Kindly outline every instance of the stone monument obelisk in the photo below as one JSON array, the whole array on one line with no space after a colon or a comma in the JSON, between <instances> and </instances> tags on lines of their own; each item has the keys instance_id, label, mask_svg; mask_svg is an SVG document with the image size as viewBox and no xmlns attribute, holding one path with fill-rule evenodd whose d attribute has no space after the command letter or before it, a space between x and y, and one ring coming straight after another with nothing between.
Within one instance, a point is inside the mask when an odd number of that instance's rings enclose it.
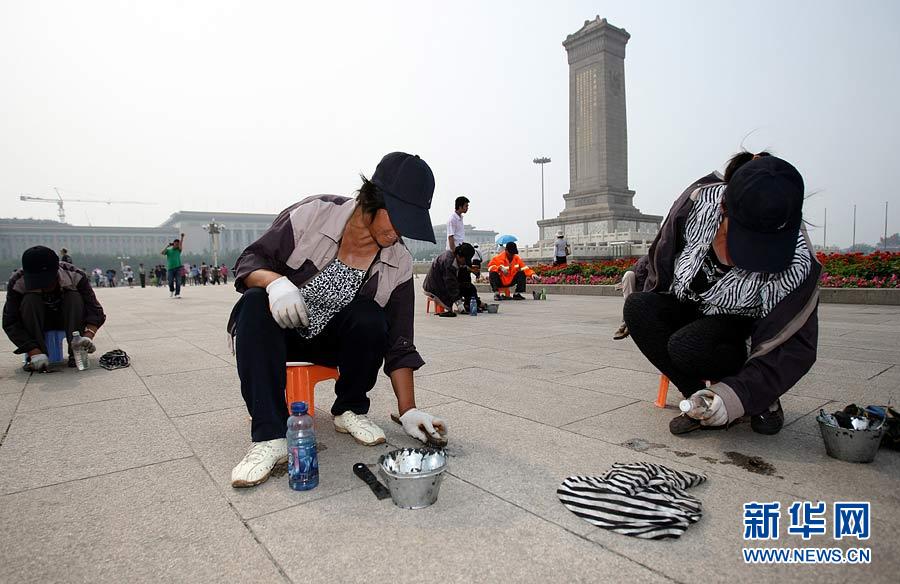
<instances>
[{"instance_id":1,"label":"stone monument obelisk","mask_svg":"<svg viewBox=\"0 0 900 584\"><path fill-rule=\"evenodd\" d=\"M569 67L569 153L570 191L564 195L565 208L557 218L538 221L541 242L553 241L558 230L562 230L571 243L641 242L653 239L663 217L643 214L632 203L635 194L628 185L626 102L624 76L625 47L631 35L623 29L617 28L598 16L595 20L586 21L581 29L567 37L563 44L567 52Z\"/></svg>"}]
</instances>

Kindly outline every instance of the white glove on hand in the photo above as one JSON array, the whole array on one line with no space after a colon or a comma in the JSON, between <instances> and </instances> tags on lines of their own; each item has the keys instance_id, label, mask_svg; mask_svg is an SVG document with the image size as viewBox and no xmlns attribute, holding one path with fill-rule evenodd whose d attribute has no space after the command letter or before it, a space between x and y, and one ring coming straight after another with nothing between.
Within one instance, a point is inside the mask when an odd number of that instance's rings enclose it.
<instances>
[{"instance_id":1,"label":"white glove on hand","mask_svg":"<svg viewBox=\"0 0 900 584\"><path fill-rule=\"evenodd\" d=\"M721 397L708 389L704 389L694 393L693 395L705 398L706 400L710 401L710 405L707 411L701 416L700 421L702 426L720 426L725 425L729 422L728 414L723 401Z\"/></svg>"},{"instance_id":2,"label":"white glove on hand","mask_svg":"<svg viewBox=\"0 0 900 584\"><path fill-rule=\"evenodd\" d=\"M505 274L508 274L510 270L509 266L502 265L498 268Z\"/></svg>"},{"instance_id":3,"label":"white glove on hand","mask_svg":"<svg viewBox=\"0 0 900 584\"><path fill-rule=\"evenodd\" d=\"M269 297L269 303L271 314L278 325L283 329L290 328L309 327L309 322L306 304L299 290L285 275L271 282L265 289Z\"/></svg>"},{"instance_id":4,"label":"white glove on hand","mask_svg":"<svg viewBox=\"0 0 900 584\"><path fill-rule=\"evenodd\" d=\"M81 337L72 343L72 349L76 350L81 349L85 350L88 354L94 353L96 349L95 345L91 339L82 335Z\"/></svg>"},{"instance_id":5,"label":"white glove on hand","mask_svg":"<svg viewBox=\"0 0 900 584\"><path fill-rule=\"evenodd\" d=\"M441 439L443 435L447 434L447 424L442 420L415 408L412 408L399 417L405 433L425 443L427 439L426 433L436 439Z\"/></svg>"},{"instance_id":6,"label":"white glove on hand","mask_svg":"<svg viewBox=\"0 0 900 584\"><path fill-rule=\"evenodd\" d=\"M30 363L32 372L45 372L49 370L49 359L47 355L42 353L40 353L30 357Z\"/></svg>"}]
</instances>

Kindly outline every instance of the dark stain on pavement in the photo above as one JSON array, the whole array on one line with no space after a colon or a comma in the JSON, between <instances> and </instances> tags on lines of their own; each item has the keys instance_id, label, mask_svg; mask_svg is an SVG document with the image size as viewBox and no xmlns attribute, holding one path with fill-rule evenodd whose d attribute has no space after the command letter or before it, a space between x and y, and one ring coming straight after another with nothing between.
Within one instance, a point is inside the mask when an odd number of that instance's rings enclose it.
<instances>
[{"instance_id":1,"label":"dark stain on pavement","mask_svg":"<svg viewBox=\"0 0 900 584\"><path fill-rule=\"evenodd\" d=\"M663 444L654 443L638 438L634 438L620 444L620 445L638 452L644 452L651 449L663 448L667 448L667 446Z\"/></svg>"},{"instance_id":2,"label":"dark stain on pavement","mask_svg":"<svg viewBox=\"0 0 900 584\"><path fill-rule=\"evenodd\" d=\"M681 458L691 457L696 455L695 453L682 451L673 451L673 453L677 456Z\"/></svg>"},{"instance_id":3,"label":"dark stain on pavement","mask_svg":"<svg viewBox=\"0 0 900 584\"><path fill-rule=\"evenodd\" d=\"M760 457L756 456L750 456L734 451L728 451L724 453L728 458L728 461L721 461L720 464L731 464L739 467L752 473L768 476L774 476L775 470L774 466Z\"/></svg>"}]
</instances>

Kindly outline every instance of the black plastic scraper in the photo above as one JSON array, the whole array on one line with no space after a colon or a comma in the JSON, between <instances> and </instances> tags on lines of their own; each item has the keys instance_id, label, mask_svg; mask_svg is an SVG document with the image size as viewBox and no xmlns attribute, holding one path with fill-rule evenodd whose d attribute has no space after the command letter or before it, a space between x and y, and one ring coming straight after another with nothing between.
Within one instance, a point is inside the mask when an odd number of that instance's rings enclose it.
<instances>
[{"instance_id":1,"label":"black plastic scraper","mask_svg":"<svg viewBox=\"0 0 900 584\"><path fill-rule=\"evenodd\" d=\"M366 483L379 500L385 499L391 497L389 490L382 484L364 463L356 463L353 467L353 473Z\"/></svg>"}]
</instances>

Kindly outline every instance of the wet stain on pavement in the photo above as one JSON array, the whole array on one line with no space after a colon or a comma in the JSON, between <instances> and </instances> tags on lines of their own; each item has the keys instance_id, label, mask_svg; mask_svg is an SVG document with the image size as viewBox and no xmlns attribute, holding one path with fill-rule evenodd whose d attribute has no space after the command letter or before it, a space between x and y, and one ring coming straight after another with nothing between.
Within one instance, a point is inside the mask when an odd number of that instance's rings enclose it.
<instances>
[{"instance_id":1,"label":"wet stain on pavement","mask_svg":"<svg viewBox=\"0 0 900 584\"><path fill-rule=\"evenodd\" d=\"M774 476L775 471L775 467L760 457L756 456L750 456L734 451L728 451L724 453L728 458L728 461L721 461L720 464L729 464L737 466L752 473L768 476Z\"/></svg>"},{"instance_id":2,"label":"wet stain on pavement","mask_svg":"<svg viewBox=\"0 0 900 584\"><path fill-rule=\"evenodd\" d=\"M644 452L651 449L663 448L664 449L668 447L663 444L654 443L638 438L634 438L620 444L622 446L638 452Z\"/></svg>"},{"instance_id":3,"label":"wet stain on pavement","mask_svg":"<svg viewBox=\"0 0 900 584\"><path fill-rule=\"evenodd\" d=\"M675 455L681 458L692 457L690 456L695 456L696 454L691 452L677 451L672 451Z\"/></svg>"},{"instance_id":4,"label":"wet stain on pavement","mask_svg":"<svg viewBox=\"0 0 900 584\"><path fill-rule=\"evenodd\" d=\"M702 456L699 458L711 464L719 464L721 461L719 459L712 457L706 456Z\"/></svg>"}]
</instances>

